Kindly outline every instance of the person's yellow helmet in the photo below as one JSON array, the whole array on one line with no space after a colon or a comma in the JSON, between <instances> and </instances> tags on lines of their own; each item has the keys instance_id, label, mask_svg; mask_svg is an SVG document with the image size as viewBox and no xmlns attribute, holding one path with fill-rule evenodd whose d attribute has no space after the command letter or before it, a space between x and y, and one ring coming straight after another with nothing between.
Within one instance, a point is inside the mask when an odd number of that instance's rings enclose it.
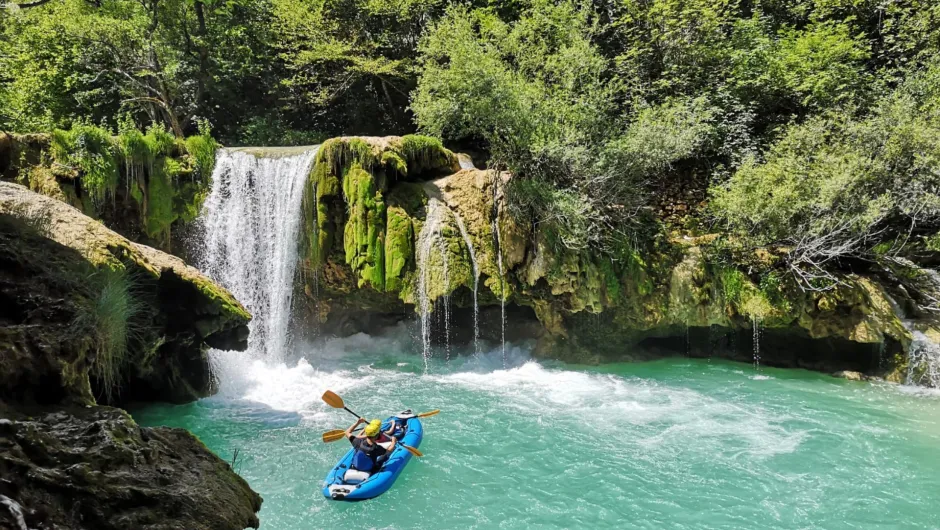
<instances>
[{"instance_id":1,"label":"person's yellow helmet","mask_svg":"<svg viewBox=\"0 0 940 530\"><path fill-rule=\"evenodd\" d=\"M374 419L365 427L363 432L366 437L373 438L379 435L381 428L381 421L377 419Z\"/></svg>"}]
</instances>

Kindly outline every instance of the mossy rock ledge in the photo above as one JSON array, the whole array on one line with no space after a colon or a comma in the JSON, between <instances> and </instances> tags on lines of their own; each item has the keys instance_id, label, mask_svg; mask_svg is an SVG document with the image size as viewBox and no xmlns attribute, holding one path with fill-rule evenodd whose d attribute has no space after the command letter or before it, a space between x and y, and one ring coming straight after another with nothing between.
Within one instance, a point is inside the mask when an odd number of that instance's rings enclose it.
<instances>
[{"instance_id":1,"label":"mossy rock ledge","mask_svg":"<svg viewBox=\"0 0 940 530\"><path fill-rule=\"evenodd\" d=\"M20 185L0 182L0 495L4 504L17 504L28 528L237 530L260 525L257 516L262 500L230 466L183 429L140 427L121 409L98 404L137 401L187 402L209 394L215 389L205 356L209 345L229 349L246 348L249 313L226 291L177 258L127 240L67 204L33 192ZM11 510L0 508L0 528L22 528Z\"/></svg>"},{"instance_id":2,"label":"mossy rock ledge","mask_svg":"<svg viewBox=\"0 0 940 530\"><path fill-rule=\"evenodd\" d=\"M176 257L130 241L64 203L33 192L20 185L0 182L0 277L3 310L0 316L0 343L4 362L0 363L0 399L53 403L66 400L83 404L105 401L116 403L139 400L185 402L210 394L215 387L208 369L207 347L241 351L247 347L249 314L231 294ZM105 342L123 333L127 352L113 361L118 373L111 389L92 370ZM111 313L95 304L106 301L115 283L98 281L103 277L117 277L127 296L118 300L133 307L131 316ZM104 314L95 322L96 311Z\"/></svg>"},{"instance_id":3,"label":"mossy rock ledge","mask_svg":"<svg viewBox=\"0 0 940 530\"><path fill-rule=\"evenodd\" d=\"M756 345L763 364L802 367L826 371L855 370L875 374L897 374L911 337L894 311L879 277L843 273L837 288L824 292L804 291L786 281L750 274L732 265L718 265L708 258L712 238L661 240L645 250L607 256L558 248L544 231L513 215L503 196L511 177L504 173L455 167L456 156L438 144L422 139L420 162L403 145L417 137L351 138L331 139L321 147L305 193L304 265L310 318L326 332L345 334L364 331L407 318L420 310L423 295L430 307L437 307L446 295L460 324L451 329L468 327L475 276L469 246L476 259L481 331L486 338L498 339L499 325L492 312L504 300L513 317L539 322L536 353L580 363L635 359L654 351L752 360ZM533 330L534 326L512 326L510 330Z\"/></svg>"}]
</instances>

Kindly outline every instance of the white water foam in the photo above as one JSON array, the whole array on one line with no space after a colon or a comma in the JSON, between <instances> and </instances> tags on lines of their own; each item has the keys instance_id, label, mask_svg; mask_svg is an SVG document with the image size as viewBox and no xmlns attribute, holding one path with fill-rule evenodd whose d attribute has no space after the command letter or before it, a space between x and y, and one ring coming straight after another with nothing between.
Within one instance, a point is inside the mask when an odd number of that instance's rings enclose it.
<instances>
[{"instance_id":1,"label":"white water foam","mask_svg":"<svg viewBox=\"0 0 940 530\"><path fill-rule=\"evenodd\" d=\"M514 408L521 414L536 415L553 424L571 423L600 436L620 426L632 425L644 434L631 442L657 449L667 445L677 448L706 444L726 448L728 438L735 438L743 444L731 457L743 453L760 458L794 452L807 435L802 431L789 431L778 424L786 418L756 406L745 406L719 400L692 390L661 385L642 379L625 379L620 376L548 369L531 360L519 367L485 373L465 372L439 376L439 382L499 396L501 406Z\"/></svg>"},{"instance_id":2,"label":"white water foam","mask_svg":"<svg viewBox=\"0 0 940 530\"><path fill-rule=\"evenodd\" d=\"M252 314L248 350L251 357L278 361L291 344L289 321L298 257L297 252L301 219L300 211L304 185L312 167L318 147L314 147L286 156L258 156L240 150L220 149L212 177L212 186L201 217L204 247L201 262L203 271L231 291Z\"/></svg>"},{"instance_id":3,"label":"white water foam","mask_svg":"<svg viewBox=\"0 0 940 530\"><path fill-rule=\"evenodd\" d=\"M940 346L920 331L912 330L912 341L908 354L908 369L906 375L905 384L936 388L940 388Z\"/></svg>"}]
</instances>

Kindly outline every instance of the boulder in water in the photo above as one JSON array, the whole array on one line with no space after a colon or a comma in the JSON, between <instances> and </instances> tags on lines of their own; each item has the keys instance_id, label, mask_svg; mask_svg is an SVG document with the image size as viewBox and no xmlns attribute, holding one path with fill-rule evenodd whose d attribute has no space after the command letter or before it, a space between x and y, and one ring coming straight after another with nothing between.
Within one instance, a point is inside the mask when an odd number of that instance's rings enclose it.
<instances>
[{"instance_id":1,"label":"boulder in water","mask_svg":"<svg viewBox=\"0 0 940 530\"><path fill-rule=\"evenodd\" d=\"M108 530L143 529L236 530L260 525L257 516L262 500L229 465L214 455L195 437L181 428L140 428L126 412L112 407L12 410L0 405L0 478L0 493L17 503L28 528ZM13 514L0 505L0 528L18 528Z\"/></svg>"}]
</instances>

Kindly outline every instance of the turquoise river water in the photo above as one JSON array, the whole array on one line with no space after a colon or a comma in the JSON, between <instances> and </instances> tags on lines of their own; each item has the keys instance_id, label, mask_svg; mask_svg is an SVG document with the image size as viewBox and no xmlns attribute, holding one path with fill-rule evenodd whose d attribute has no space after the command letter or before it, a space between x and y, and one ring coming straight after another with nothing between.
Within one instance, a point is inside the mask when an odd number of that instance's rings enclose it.
<instances>
[{"instance_id":1,"label":"turquoise river water","mask_svg":"<svg viewBox=\"0 0 940 530\"><path fill-rule=\"evenodd\" d=\"M217 368L224 387L218 396L183 406L152 406L131 411L140 424L180 426L190 430L227 461L238 448L237 470L265 499L260 515L263 529L278 530L353 527L372 528L742 528L940 528L940 395L893 385L849 382L806 371L760 368L725 361L679 359L588 367L530 360L524 347L511 347L507 369L500 352L430 362L428 371L410 340L359 335L306 348L297 359L273 365L227 352ZM355 418L326 406L319 398L326 388L338 392L355 412L381 418L406 407L421 411L440 408L442 413L425 421L424 458L412 460L394 487L380 498L360 503L330 502L319 493L326 473L349 447L344 441L324 445L322 431L347 427Z\"/></svg>"}]
</instances>

